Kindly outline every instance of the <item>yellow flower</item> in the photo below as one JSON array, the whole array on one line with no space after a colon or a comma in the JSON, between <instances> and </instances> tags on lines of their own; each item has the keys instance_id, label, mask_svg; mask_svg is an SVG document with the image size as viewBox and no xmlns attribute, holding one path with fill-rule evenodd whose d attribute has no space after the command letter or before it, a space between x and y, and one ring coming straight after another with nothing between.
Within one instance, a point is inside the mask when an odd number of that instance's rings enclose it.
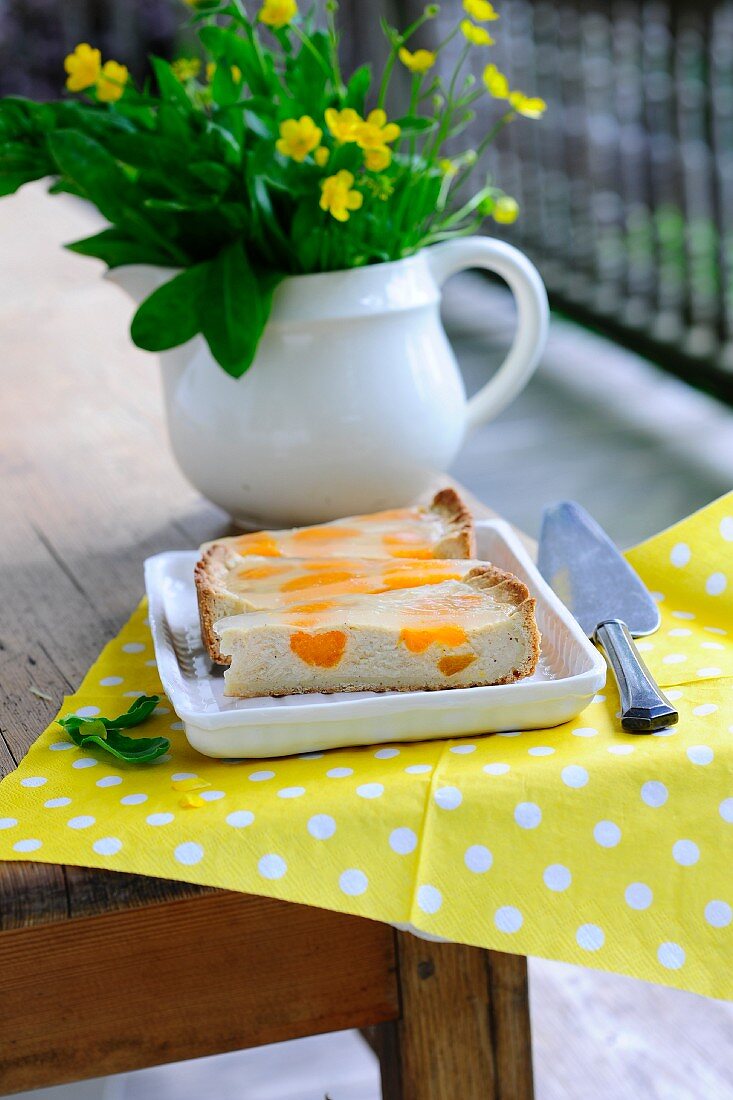
<instances>
[{"instance_id":1,"label":"yellow flower","mask_svg":"<svg viewBox=\"0 0 733 1100\"><path fill-rule=\"evenodd\" d=\"M410 52L406 47L400 47L398 55L400 60L410 72L420 74L427 72L435 63L436 59L436 53L425 49L419 49L414 52Z\"/></svg>"},{"instance_id":2,"label":"yellow flower","mask_svg":"<svg viewBox=\"0 0 733 1100\"><path fill-rule=\"evenodd\" d=\"M197 58L188 58L182 57L172 62L171 68L176 78L180 81L185 82L196 77L200 71L201 67L201 61Z\"/></svg>"},{"instance_id":3,"label":"yellow flower","mask_svg":"<svg viewBox=\"0 0 733 1100\"><path fill-rule=\"evenodd\" d=\"M365 149L365 165L367 170L377 172L383 171L390 165L392 158L392 152L386 145L374 148Z\"/></svg>"},{"instance_id":4,"label":"yellow flower","mask_svg":"<svg viewBox=\"0 0 733 1100\"><path fill-rule=\"evenodd\" d=\"M376 109L371 111L367 118L358 128L358 132L355 140L362 149L378 149L397 139L401 132L400 127L394 123L388 123L386 113L381 109Z\"/></svg>"},{"instance_id":5,"label":"yellow flower","mask_svg":"<svg viewBox=\"0 0 733 1100\"><path fill-rule=\"evenodd\" d=\"M311 116L303 115L299 120L293 119L286 120L280 124L280 137L276 143L277 150L283 155L291 158L297 162L302 162L306 156L319 146L322 135L322 130L316 126Z\"/></svg>"},{"instance_id":6,"label":"yellow flower","mask_svg":"<svg viewBox=\"0 0 733 1100\"><path fill-rule=\"evenodd\" d=\"M487 90L494 98L501 99L508 99L510 94L508 81L506 76L493 63L487 65L484 70L482 76L483 82Z\"/></svg>"},{"instance_id":7,"label":"yellow flower","mask_svg":"<svg viewBox=\"0 0 733 1100\"><path fill-rule=\"evenodd\" d=\"M327 178L321 182L321 196L319 205L322 210L327 211L337 220L343 222L348 220L351 212L359 209L363 202L363 195L358 191L352 189L354 178L353 173L342 169L334 175Z\"/></svg>"},{"instance_id":8,"label":"yellow flower","mask_svg":"<svg viewBox=\"0 0 733 1100\"><path fill-rule=\"evenodd\" d=\"M87 89L96 83L101 69L101 52L86 43L78 44L73 53L65 57L64 68L67 75L66 88L74 93Z\"/></svg>"},{"instance_id":9,"label":"yellow flower","mask_svg":"<svg viewBox=\"0 0 733 1100\"><path fill-rule=\"evenodd\" d=\"M344 143L356 141L359 129L364 121L358 113L352 108L346 108L340 111L329 107L325 112L325 120L330 132L339 142Z\"/></svg>"},{"instance_id":10,"label":"yellow flower","mask_svg":"<svg viewBox=\"0 0 733 1100\"><path fill-rule=\"evenodd\" d=\"M274 29L279 29L289 24L298 12L298 6L296 0L265 0L258 16L259 21Z\"/></svg>"},{"instance_id":11,"label":"yellow flower","mask_svg":"<svg viewBox=\"0 0 733 1100\"><path fill-rule=\"evenodd\" d=\"M450 177L454 176L458 173L458 169L453 161L447 158L443 158L438 161L438 166L443 175Z\"/></svg>"},{"instance_id":12,"label":"yellow flower","mask_svg":"<svg viewBox=\"0 0 733 1100\"><path fill-rule=\"evenodd\" d=\"M529 118L537 119L541 118L547 106L544 100L538 97L530 97L521 92L517 91L510 94L509 99L510 103L517 113Z\"/></svg>"},{"instance_id":13,"label":"yellow flower","mask_svg":"<svg viewBox=\"0 0 733 1100\"><path fill-rule=\"evenodd\" d=\"M477 26L467 19L463 19L460 24L460 28L464 36L470 44L481 46L489 46L494 44L494 40L485 28Z\"/></svg>"},{"instance_id":14,"label":"yellow flower","mask_svg":"<svg viewBox=\"0 0 733 1100\"><path fill-rule=\"evenodd\" d=\"M116 102L122 97L128 77L128 70L126 66L110 59L104 65L98 79L96 90L98 99L103 102Z\"/></svg>"},{"instance_id":15,"label":"yellow flower","mask_svg":"<svg viewBox=\"0 0 733 1100\"><path fill-rule=\"evenodd\" d=\"M492 216L495 221L500 224L510 224L516 221L519 213L519 206L515 199L509 196L501 196L496 201L492 212Z\"/></svg>"},{"instance_id":16,"label":"yellow flower","mask_svg":"<svg viewBox=\"0 0 733 1100\"><path fill-rule=\"evenodd\" d=\"M321 146L315 150L314 155L315 162L320 168L326 165L330 157L330 150L325 146Z\"/></svg>"},{"instance_id":17,"label":"yellow flower","mask_svg":"<svg viewBox=\"0 0 733 1100\"><path fill-rule=\"evenodd\" d=\"M487 0L463 0L463 7L467 14L477 21L482 22L493 21L499 19L499 15L495 10L492 3Z\"/></svg>"}]
</instances>

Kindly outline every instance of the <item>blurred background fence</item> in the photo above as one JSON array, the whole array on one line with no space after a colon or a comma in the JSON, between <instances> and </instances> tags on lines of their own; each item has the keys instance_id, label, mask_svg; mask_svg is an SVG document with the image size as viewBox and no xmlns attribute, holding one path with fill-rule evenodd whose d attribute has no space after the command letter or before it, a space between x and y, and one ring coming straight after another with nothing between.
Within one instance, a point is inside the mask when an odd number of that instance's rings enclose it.
<instances>
[{"instance_id":1,"label":"blurred background fence","mask_svg":"<svg viewBox=\"0 0 733 1100\"><path fill-rule=\"evenodd\" d=\"M557 307L650 356L667 369L733 402L733 0L496 0L501 16L491 57L509 76L512 86L545 97L549 108L542 123L522 122L503 130L490 156L489 168L499 184L520 202L523 217L504 234L535 259ZM149 51L171 57L186 48L178 30L185 9L180 0L0 0L0 92L55 96L61 84L61 58L77 41L91 41L142 75ZM352 31L346 46L352 63L384 54L378 14L403 27L423 6L414 0L341 0L341 22ZM439 19L427 25L421 45L429 46L461 13L460 0L444 0ZM467 132L466 142L474 145L490 123L484 109ZM475 51L483 64L489 51Z\"/></svg>"}]
</instances>

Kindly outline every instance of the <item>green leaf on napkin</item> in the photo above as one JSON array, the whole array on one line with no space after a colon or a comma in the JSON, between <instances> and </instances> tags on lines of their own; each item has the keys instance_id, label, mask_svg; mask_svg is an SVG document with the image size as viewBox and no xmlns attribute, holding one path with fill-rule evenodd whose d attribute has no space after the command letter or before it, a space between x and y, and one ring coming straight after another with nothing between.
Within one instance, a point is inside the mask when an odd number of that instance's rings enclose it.
<instances>
[{"instance_id":1,"label":"green leaf on napkin","mask_svg":"<svg viewBox=\"0 0 733 1100\"><path fill-rule=\"evenodd\" d=\"M165 737L141 738L131 738L120 731L140 724L150 717L161 698L157 695L137 697L126 712L113 719L98 716L87 718L73 714L57 720L77 747L95 746L108 752L118 759L133 763L145 763L153 761L167 752L171 742Z\"/></svg>"}]
</instances>

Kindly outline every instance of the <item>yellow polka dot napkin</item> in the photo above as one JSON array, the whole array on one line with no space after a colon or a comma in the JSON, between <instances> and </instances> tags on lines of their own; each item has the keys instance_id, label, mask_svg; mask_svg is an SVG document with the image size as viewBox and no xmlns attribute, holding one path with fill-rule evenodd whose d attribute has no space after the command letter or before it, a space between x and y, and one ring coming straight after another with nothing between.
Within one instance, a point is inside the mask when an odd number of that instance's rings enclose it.
<instances>
[{"instance_id":1,"label":"yellow polka dot napkin","mask_svg":"<svg viewBox=\"0 0 733 1100\"><path fill-rule=\"evenodd\" d=\"M639 645L649 665L680 710L680 725L652 736L623 735L615 717L619 702L612 682L576 721L551 730L499 734L477 739L343 750L270 761L215 761L193 752L165 699L153 719L134 733L171 737L170 755L149 766L129 766L73 746L55 723L38 739L16 772L0 784L0 858L39 860L110 868L269 895L413 927L438 936L500 950L564 960L733 999L733 493L632 551L628 556L661 602L662 630ZM127 708L134 695L161 692L143 605L105 650L61 713L116 715Z\"/></svg>"}]
</instances>

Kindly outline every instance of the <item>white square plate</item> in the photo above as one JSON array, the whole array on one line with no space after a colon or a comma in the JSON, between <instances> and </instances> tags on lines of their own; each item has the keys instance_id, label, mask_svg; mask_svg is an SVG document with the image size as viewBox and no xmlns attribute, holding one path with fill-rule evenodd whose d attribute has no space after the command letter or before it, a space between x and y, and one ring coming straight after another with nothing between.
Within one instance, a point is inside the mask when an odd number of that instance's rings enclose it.
<instances>
[{"instance_id":1,"label":"white square plate","mask_svg":"<svg viewBox=\"0 0 733 1100\"><path fill-rule=\"evenodd\" d=\"M429 692L343 693L236 699L224 697L223 673L211 667L201 639L193 574L198 555L195 551L161 553L145 561L145 574L151 628L159 672L165 691L184 726L190 745L207 756L225 758L265 758L346 746L457 737L517 729L547 728L566 722L580 713L605 683L606 662L542 578L510 526L499 520L477 522L477 558L490 561L522 578L537 600L536 618L542 635L541 659L534 675L510 685L449 689Z\"/></svg>"}]
</instances>

